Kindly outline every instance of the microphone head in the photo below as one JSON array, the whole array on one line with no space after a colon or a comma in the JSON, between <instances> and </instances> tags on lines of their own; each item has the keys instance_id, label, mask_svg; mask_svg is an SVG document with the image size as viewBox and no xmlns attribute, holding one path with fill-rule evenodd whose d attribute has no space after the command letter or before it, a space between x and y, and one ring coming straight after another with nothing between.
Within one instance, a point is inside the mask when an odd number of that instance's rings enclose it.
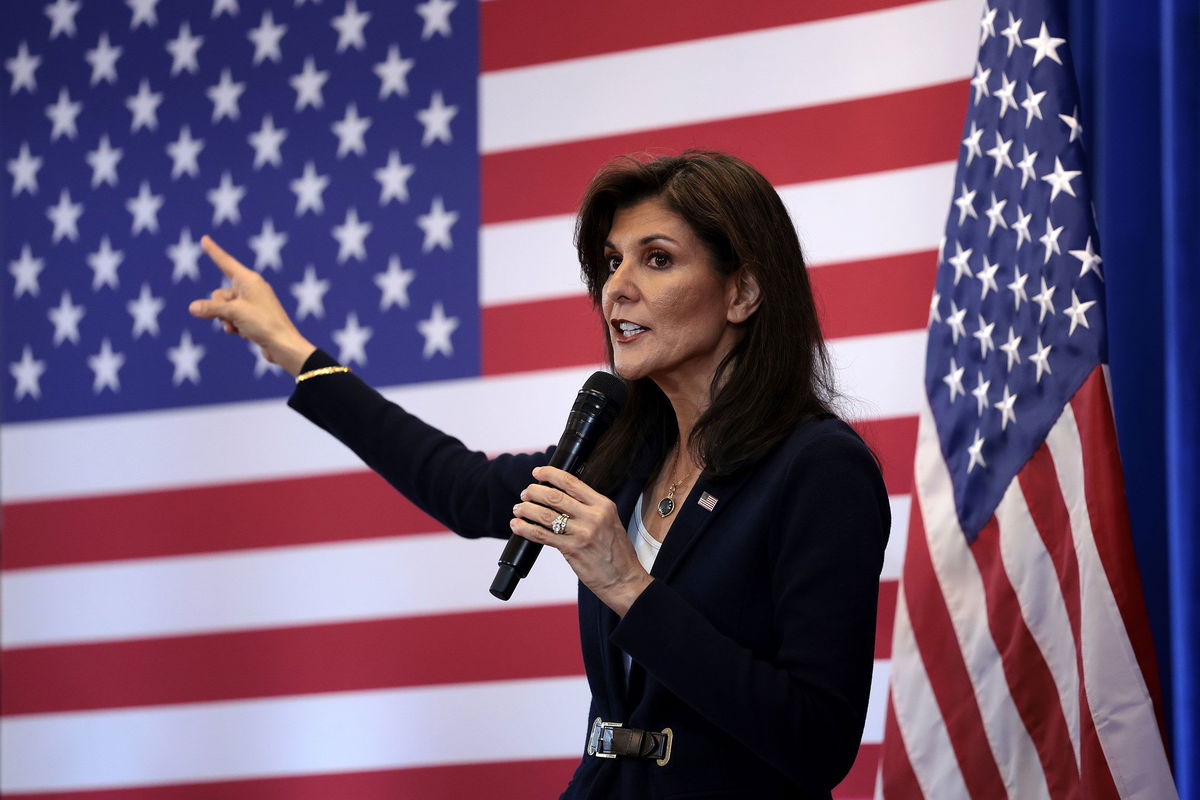
<instances>
[{"instance_id":1,"label":"microphone head","mask_svg":"<svg viewBox=\"0 0 1200 800\"><path fill-rule=\"evenodd\" d=\"M583 386L581 391L590 391L598 393L606 397L609 402L613 404L614 411L619 411L623 406L627 397L627 389L624 381L614 375L604 371L596 371L588 379Z\"/></svg>"}]
</instances>

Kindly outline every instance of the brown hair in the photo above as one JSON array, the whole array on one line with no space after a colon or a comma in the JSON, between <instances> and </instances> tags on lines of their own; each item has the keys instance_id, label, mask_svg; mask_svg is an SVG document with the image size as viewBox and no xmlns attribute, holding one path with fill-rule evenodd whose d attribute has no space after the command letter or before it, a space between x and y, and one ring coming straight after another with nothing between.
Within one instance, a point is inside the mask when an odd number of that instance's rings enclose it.
<instances>
[{"instance_id":1,"label":"brown hair","mask_svg":"<svg viewBox=\"0 0 1200 800\"><path fill-rule=\"evenodd\" d=\"M757 281L763 298L758 308L742 325L743 335L714 373L709 406L694 427L687 445L710 477L728 473L759 458L789 435L800 419L829 412L834 395L831 370L798 237L784 205L771 184L754 168L733 156L717 152L689 151L673 157L625 156L606 164L589 183L577 218L575 240L583 278L596 308L600 308L604 286L610 271L603 252L616 211L654 197L662 200L690 226L709 250L716 269L724 276L745 268ZM611 491L627 474L634 457L653 441L665 448L678 436L671 404L652 380L645 378L627 383L630 399L590 461L586 478L600 491ZM614 355L606 321L602 319L611 367Z\"/></svg>"}]
</instances>

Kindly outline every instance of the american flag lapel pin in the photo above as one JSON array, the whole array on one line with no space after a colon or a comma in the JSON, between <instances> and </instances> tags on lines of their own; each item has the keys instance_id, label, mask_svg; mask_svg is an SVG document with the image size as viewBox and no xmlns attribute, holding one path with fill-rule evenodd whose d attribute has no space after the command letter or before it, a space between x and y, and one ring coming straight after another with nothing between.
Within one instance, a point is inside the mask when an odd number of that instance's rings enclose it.
<instances>
[{"instance_id":1,"label":"american flag lapel pin","mask_svg":"<svg viewBox=\"0 0 1200 800\"><path fill-rule=\"evenodd\" d=\"M699 505L706 510L712 512L718 501L718 499L707 492L703 492L698 500L698 505Z\"/></svg>"}]
</instances>

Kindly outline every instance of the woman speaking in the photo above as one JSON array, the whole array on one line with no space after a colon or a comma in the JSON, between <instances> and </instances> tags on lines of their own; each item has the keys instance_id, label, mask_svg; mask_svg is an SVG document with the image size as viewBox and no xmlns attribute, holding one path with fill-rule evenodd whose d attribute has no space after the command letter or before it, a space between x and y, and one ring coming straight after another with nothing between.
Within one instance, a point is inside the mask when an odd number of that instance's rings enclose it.
<instances>
[{"instance_id":1,"label":"woman speaking","mask_svg":"<svg viewBox=\"0 0 1200 800\"><path fill-rule=\"evenodd\" d=\"M612 369L625 383L629 398L580 477L548 466L548 453L485 457L392 404L299 334L266 281L205 238L203 246L232 284L189 306L195 316L220 319L227 330L249 339L298 380L289 405L342 441L413 502L461 536L476 537L516 534L559 551L579 578L580 635L592 706L578 728L582 758L563 798L827 798L854 761L863 728L871 679L878 582L891 517L877 462L857 435L831 412L832 381L799 242L781 199L763 176L741 160L719 153L689 152L677 157L615 160L592 179L578 214L576 242L583 278L603 323Z\"/></svg>"}]
</instances>

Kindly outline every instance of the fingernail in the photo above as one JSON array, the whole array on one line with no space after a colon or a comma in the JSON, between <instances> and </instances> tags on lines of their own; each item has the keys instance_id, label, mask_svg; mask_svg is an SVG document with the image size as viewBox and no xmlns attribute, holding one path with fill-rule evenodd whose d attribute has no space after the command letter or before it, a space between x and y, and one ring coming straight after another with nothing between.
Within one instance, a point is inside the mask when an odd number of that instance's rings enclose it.
<instances>
[{"instance_id":1,"label":"fingernail","mask_svg":"<svg viewBox=\"0 0 1200 800\"><path fill-rule=\"evenodd\" d=\"M513 508L512 512L514 517L518 516L519 503L518 505L514 505Z\"/></svg>"},{"instance_id":2,"label":"fingernail","mask_svg":"<svg viewBox=\"0 0 1200 800\"><path fill-rule=\"evenodd\" d=\"M518 523L518 519L514 519L510 521L510 528L514 530L516 530Z\"/></svg>"},{"instance_id":3,"label":"fingernail","mask_svg":"<svg viewBox=\"0 0 1200 800\"><path fill-rule=\"evenodd\" d=\"M528 490L526 489L521 491L520 495L519 495L521 500L524 501L528 500Z\"/></svg>"}]
</instances>

